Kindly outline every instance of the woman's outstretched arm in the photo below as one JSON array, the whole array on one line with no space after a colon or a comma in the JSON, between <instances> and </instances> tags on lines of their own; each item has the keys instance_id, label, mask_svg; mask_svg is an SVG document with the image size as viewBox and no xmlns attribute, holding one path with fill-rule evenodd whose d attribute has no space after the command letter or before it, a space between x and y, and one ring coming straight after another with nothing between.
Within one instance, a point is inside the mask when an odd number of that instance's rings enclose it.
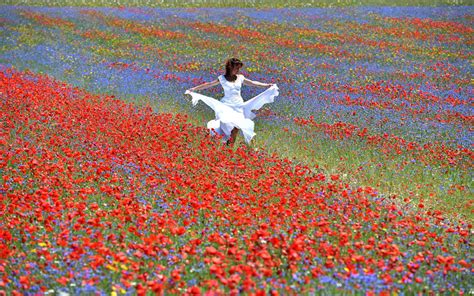
<instances>
[{"instance_id":1,"label":"woman's outstretched arm","mask_svg":"<svg viewBox=\"0 0 474 296\"><path fill-rule=\"evenodd\" d=\"M259 82L257 81L253 81L246 78L244 78L243 83L244 85L248 86L265 87L269 87L273 85L273 84Z\"/></svg>"},{"instance_id":2,"label":"woman's outstretched arm","mask_svg":"<svg viewBox=\"0 0 474 296\"><path fill-rule=\"evenodd\" d=\"M219 80L215 79L217 80L210 81L212 82L207 82L202 84L189 89L189 91L195 91L209 88L215 86L219 84Z\"/></svg>"}]
</instances>

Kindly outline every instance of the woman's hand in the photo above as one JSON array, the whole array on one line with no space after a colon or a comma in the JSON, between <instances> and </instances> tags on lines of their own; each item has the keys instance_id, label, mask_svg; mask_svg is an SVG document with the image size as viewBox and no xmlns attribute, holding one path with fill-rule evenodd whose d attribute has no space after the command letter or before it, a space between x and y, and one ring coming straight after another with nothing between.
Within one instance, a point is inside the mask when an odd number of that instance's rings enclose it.
<instances>
[{"instance_id":1,"label":"woman's hand","mask_svg":"<svg viewBox=\"0 0 474 296\"><path fill-rule=\"evenodd\" d=\"M243 83L243 84L247 86L264 87L269 87L273 85L273 84L256 81L253 81L246 78L244 78Z\"/></svg>"}]
</instances>

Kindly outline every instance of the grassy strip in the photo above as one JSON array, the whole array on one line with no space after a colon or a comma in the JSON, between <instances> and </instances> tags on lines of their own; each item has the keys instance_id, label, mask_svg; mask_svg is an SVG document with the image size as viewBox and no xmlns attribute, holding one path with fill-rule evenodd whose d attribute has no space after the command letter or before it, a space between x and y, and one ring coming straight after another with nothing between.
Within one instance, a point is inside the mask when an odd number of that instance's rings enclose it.
<instances>
[{"instance_id":1,"label":"grassy strip","mask_svg":"<svg viewBox=\"0 0 474 296\"><path fill-rule=\"evenodd\" d=\"M165 1L139 0L48 0L6 0L3 4L10 5L47 6L87 6L91 7L100 6L118 7L119 6L138 7L142 6L153 7L171 8L176 7L234 7L269 8L279 8L296 7L300 8L309 7L325 7L370 6L434 6L457 5L468 5L472 2L464 0L399 0L395 1L383 0L340 0L334 1L330 0L304 1L266 0L265 1L245 0L234 1L230 0L219 0L173 1L167 0Z\"/></svg>"}]
</instances>

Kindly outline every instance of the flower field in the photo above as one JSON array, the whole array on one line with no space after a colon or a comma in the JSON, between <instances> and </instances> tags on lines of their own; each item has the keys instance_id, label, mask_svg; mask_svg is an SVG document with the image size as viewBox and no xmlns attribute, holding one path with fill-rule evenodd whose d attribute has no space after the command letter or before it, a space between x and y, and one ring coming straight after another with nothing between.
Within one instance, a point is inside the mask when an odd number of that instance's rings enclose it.
<instances>
[{"instance_id":1,"label":"flower field","mask_svg":"<svg viewBox=\"0 0 474 296\"><path fill-rule=\"evenodd\" d=\"M324 294L347 293L374 294L470 294L474 288L472 245L473 200L472 196L473 126L472 47L474 34L473 7L380 7L291 9L181 8L174 9L65 7L61 8L4 6L0 8L0 105L1 111L0 294L205 294ZM204 125L214 115L201 103L194 108L183 90L218 77L226 57L237 56L245 63L242 72L248 79L277 83L281 91L275 102L260 110L256 119L256 138L250 147L241 142L231 149L210 136ZM242 88L244 99L258 94L262 89ZM217 98L223 95L219 87L201 92Z\"/></svg>"}]
</instances>

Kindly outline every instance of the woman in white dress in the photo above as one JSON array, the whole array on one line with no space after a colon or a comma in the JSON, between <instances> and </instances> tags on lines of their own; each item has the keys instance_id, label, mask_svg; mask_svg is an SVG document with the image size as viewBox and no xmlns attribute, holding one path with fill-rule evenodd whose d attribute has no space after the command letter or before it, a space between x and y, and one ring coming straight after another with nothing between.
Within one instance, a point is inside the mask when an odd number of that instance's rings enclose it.
<instances>
[{"instance_id":1,"label":"woman in white dress","mask_svg":"<svg viewBox=\"0 0 474 296\"><path fill-rule=\"evenodd\" d=\"M241 130L246 142L250 143L251 139L255 136L253 119L255 115L251 110L258 110L266 103L273 103L274 97L279 95L277 84L269 84L250 80L239 74L239 70L242 68L243 64L238 58L231 58L226 61L225 69L226 69L225 75L220 75L216 80L199 85L185 91L185 94L191 95L193 105L197 104L199 99L215 111L215 119L208 122L207 127L211 130L211 134L217 133L221 135L228 145L234 145L238 131ZM251 99L245 102L241 96L241 85L261 87L268 87L268 89ZM195 91L209 88L217 85L221 84L224 90L224 96L220 101L213 98L195 92Z\"/></svg>"}]
</instances>

